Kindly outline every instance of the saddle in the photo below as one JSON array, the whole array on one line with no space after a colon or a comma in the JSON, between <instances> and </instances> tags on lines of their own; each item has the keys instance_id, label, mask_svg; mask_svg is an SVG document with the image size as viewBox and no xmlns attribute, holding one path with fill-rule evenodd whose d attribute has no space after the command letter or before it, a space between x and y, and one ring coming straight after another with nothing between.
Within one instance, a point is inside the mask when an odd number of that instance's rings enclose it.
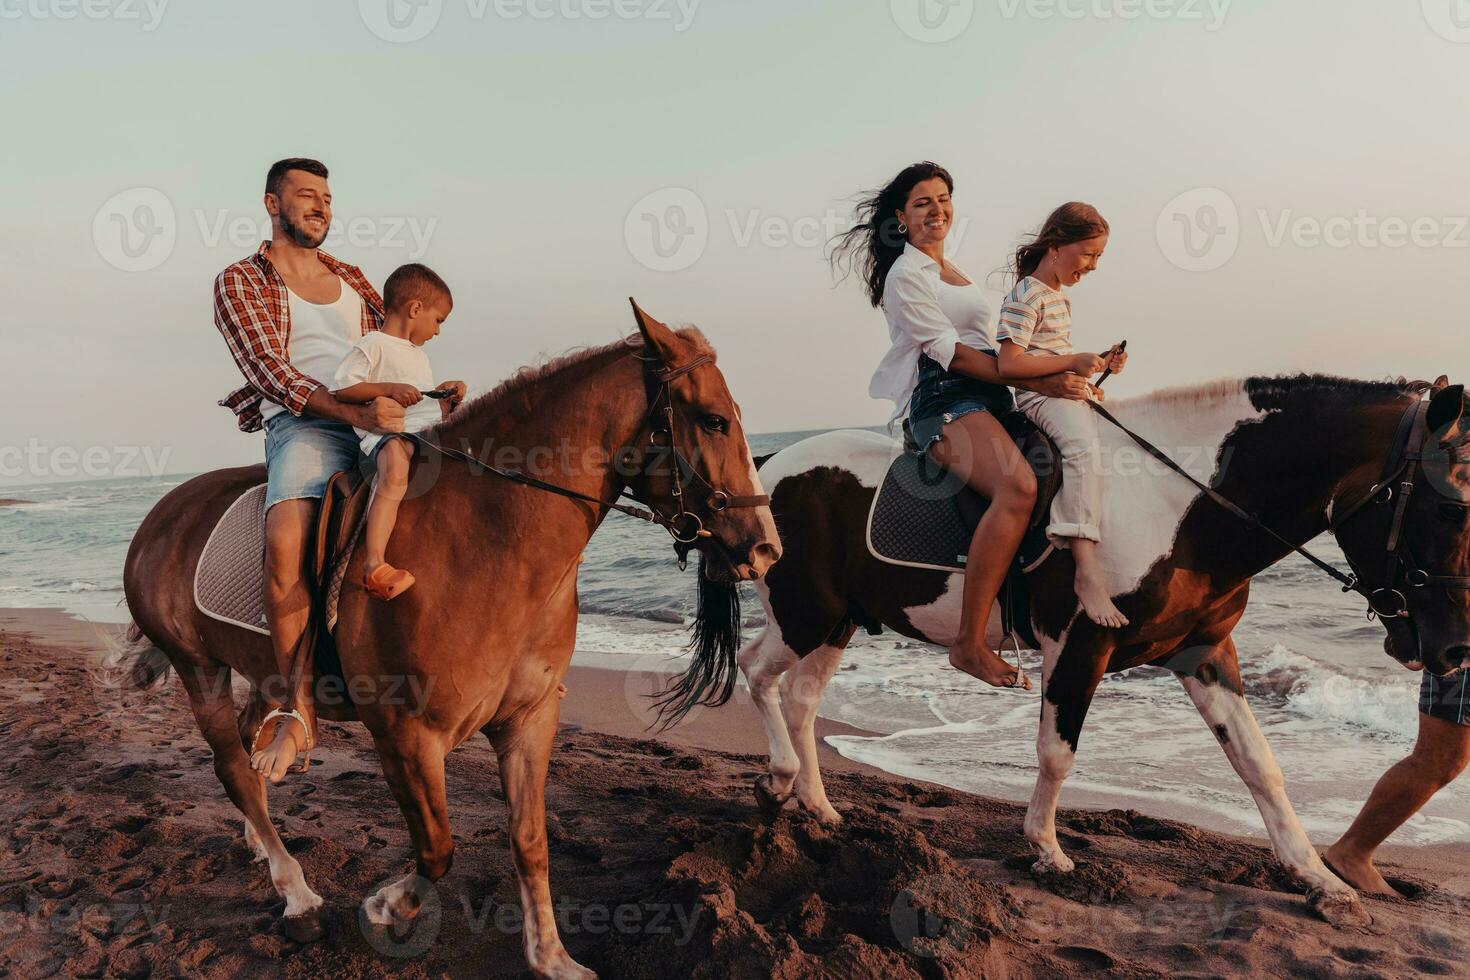
<instances>
[{"instance_id":1,"label":"saddle","mask_svg":"<svg viewBox=\"0 0 1470 980\"><path fill-rule=\"evenodd\" d=\"M904 452L893 460L873 500L868 517L867 542L870 553L878 560L895 565L953 573L964 571L974 531L991 502L926 456L920 456L906 421L904 427ZM1051 439L1022 415L1016 412L1002 421L1036 476L1039 494L1025 535L1000 598L1007 633L1014 629L1026 643L1037 645L1031 631L1025 573L1037 568L1054 550L1045 533L1053 502L1063 483L1060 455Z\"/></svg>"},{"instance_id":2,"label":"saddle","mask_svg":"<svg viewBox=\"0 0 1470 980\"><path fill-rule=\"evenodd\" d=\"M210 618L268 636L263 600L264 506L266 487L263 483L244 492L228 508L211 533L200 558L195 577L195 603ZM328 482L308 545L308 581L313 597L312 626L304 636L297 658L305 657L323 677L340 679L340 667L333 639L339 599L348 561L364 526L371 485L356 469L335 473Z\"/></svg>"}]
</instances>

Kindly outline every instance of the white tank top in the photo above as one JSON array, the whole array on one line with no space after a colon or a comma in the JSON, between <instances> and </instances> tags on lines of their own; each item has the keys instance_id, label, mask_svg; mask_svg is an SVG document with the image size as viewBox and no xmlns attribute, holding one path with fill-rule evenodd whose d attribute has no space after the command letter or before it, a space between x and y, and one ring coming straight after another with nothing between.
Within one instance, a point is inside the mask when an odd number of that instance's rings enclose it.
<instances>
[{"instance_id":1,"label":"white tank top","mask_svg":"<svg viewBox=\"0 0 1470 980\"><path fill-rule=\"evenodd\" d=\"M960 343L975 349L993 353L997 351L996 331L991 319L991 313L981 288L974 281L964 286L947 283L940 279L938 297L942 311L955 327Z\"/></svg>"},{"instance_id":2,"label":"white tank top","mask_svg":"<svg viewBox=\"0 0 1470 980\"><path fill-rule=\"evenodd\" d=\"M331 304L319 305L305 300L287 287L290 321L288 356L293 368L305 375L330 386L343 360L351 349L362 337L362 298L345 281L338 277L341 292L338 299ZM285 411L282 406L267 399L261 403L262 418L268 420Z\"/></svg>"}]
</instances>

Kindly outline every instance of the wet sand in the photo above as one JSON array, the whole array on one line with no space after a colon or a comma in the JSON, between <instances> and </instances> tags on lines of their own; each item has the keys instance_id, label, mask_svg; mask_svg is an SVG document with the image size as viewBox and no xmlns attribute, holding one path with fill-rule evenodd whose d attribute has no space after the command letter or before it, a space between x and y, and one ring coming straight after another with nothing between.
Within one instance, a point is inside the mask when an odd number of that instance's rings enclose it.
<instances>
[{"instance_id":1,"label":"wet sand","mask_svg":"<svg viewBox=\"0 0 1470 980\"><path fill-rule=\"evenodd\" d=\"M771 823L759 816L749 785L764 766L764 734L748 702L704 711L673 732L651 736L640 694L652 684L619 672L573 667L548 786L551 881L566 944L574 956L607 978L1205 977L1235 975L1313 977L1464 976L1463 952L1470 939L1470 848L1392 849L1384 869L1416 895L1412 900L1366 899L1373 926L1337 930L1314 915L1261 841L1222 835L1134 811L1062 810L1058 826L1079 870L1068 878L1036 878L1021 833L1022 806L888 776L823 749L829 795L847 819L834 831L789 808ZM399 937L361 924L356 909L366 893L411 869L407 835L361 726L325 724L319 765L271 792L273 817L331 913L326 939L303 947L285 937L265 865L253 863L178 685L121 697L91 682L90 669L111 632L49 611L0 611L0 976L524 977L516 891L494 758L481 738L452 752L446 767L456 863L412 931ZM855 730L823 721L818 734Z\"/></svg>"}]
</instances>

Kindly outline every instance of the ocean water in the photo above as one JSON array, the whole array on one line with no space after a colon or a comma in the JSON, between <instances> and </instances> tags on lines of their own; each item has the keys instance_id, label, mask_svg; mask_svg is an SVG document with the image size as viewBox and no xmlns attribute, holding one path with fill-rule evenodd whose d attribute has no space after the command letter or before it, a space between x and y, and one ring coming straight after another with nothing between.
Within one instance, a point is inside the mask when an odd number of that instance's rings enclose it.
<instances>
[{"instance_id":1,"label":"ocean water","mask_svg":"<svg viewBox=\"0 0 1470 980\"><path fill-rule=\"evenodd\" d=\"M1236 634L1248 699L1286 775L1288 792L1313 840L1329 843L1349 823L1379 775L1409 751L1416 732L1418 675L1403 671L1382 652L1382 627L1365 620L1360 603L1295 556L1257 578L1249 611ZM871 638L859 633L827 691L821 715L879 734L830 738L841 754L902 775L1014 800L1028 799L1034 776L1038 694L991 689L949 667L942 650L889 634ZM1144 668L1104 679L1090 712L1073 774L1063 792L1062 805L1119 806L1188 819L1217 829L1260 836L1264 828L1248 793L1178 683L1165 671ZM34 503L0 508L0 607L58 607L99 622L125 622L120 571L132 533L154 503L185 476L23 487L1 493ZM592 540L580 577L582 614L574 663L635 672L680 666L693 606L695 569L678 572L665 533L615 513ZM1392 840L1396 844L1470 842L1469 778L1448 788ZM815 433L798 432L752 436L755 453L769 453ZM753 634L763 621L760 606L747 591L744 627ZM1343 562L1331 538L1315 543L1324 557ZM1027 661L1034 680L1040 673L1035 657Z\"/></svg>"}]
</instances>

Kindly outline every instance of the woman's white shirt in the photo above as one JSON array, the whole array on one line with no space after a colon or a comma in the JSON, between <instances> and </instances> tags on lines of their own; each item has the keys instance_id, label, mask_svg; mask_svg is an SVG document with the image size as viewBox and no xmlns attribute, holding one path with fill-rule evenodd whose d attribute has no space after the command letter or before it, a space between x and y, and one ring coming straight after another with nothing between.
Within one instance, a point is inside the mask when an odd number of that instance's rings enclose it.
<instances>
[{"instance_id":1,"label":"woman's white shirt","mask_svg":"<svg viewBox=\"0 0 1470 980\"><path fill-rule=\"evenodd\" d=\"M942 282L940 263L908 243L886 276L882 303L892 345L871 379L869 390L871 397L889 399L896 403L889 426L906 416L917 379L919 355L925 354L948 370L957 344L992 353L996 350L995 329L982 289L972 280L964 287ZM969 280L969 276L951 263L951 268Z\"/></svg>"}]
</instances>

